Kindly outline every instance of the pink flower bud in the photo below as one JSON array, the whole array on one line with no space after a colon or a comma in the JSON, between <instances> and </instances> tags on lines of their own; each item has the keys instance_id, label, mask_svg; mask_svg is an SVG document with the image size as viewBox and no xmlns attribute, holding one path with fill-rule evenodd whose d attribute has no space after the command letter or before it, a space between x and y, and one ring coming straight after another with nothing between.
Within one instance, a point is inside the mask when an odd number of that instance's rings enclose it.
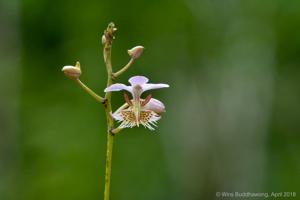
<instances>
[{"instance_id":1,"label":"pink flower bud","mask_svg":"<svg viewBox=\"0 0 300 200\"><path fill-rule=\"evenodd\" d=\"M142 53L144 49L144 47L142 46L137 46L129 50L128 51L129 56L133 59L137 59Z\"/></svg>"}]
</instances>

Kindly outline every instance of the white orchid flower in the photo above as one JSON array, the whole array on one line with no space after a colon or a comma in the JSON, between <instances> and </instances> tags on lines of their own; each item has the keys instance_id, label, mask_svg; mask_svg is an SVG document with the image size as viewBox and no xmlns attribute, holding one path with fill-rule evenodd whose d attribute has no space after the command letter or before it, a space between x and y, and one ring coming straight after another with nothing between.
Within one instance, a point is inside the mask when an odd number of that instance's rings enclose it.
<instances>
[{"instance_id":1,"label":"white orchid flower","mask_svg":"<svg viewBox=\"0 0 300 200\"><path fill-rule=\"evenodd\" d=\"M139 126L141 124L151 130L154 130L153 126L156 126L156 122L161 118L159 114L165 112L165 108L164 104L160 101L151 97L151 95L147 95L146 99L141 99L141 94L146 91L154 89L166 88L170 85L161 83L157 84L148 83L149 79L143 76L134 76L129 79L130 86L125 85L119 83L113 84L105 89L104 92L109 92L125 90L131 93L133 98L131 101L125 93L125 101L128 103L124 105L126 106L121 106L116 112L112 114L113 118L118 121L122 122L118 128L123 128Z\"/></svg>"}]
</instances>

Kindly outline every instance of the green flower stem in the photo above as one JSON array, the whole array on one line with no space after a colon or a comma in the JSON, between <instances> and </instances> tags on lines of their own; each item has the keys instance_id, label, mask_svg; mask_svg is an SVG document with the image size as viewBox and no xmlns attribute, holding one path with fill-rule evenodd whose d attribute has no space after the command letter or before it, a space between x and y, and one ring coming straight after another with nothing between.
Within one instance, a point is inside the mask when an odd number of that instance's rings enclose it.
<instances>
[{"instance_id":1,"label":"green flower stem","mask_svg":"<svg viewBox=\"0 0 300 200\"><path fill-rule=\"evenodd\" d=\"M114 134L110 131L113 130L114 122L111 115L112 108L111 107L111 92L107 92L105 96L105 100L104 105L103 103L105 109L107 121L107 146L106 157L105 178L104 199L105 200L109 200L110 192L111 173L112 155L114 136ZM107 28L105 32L106 41L104 44L103 54L108 76L107 81L107 87L111 85L112 83L112 72L111 55L112 39L114 38L113 33L116 30L113 23L110 23Z\"/></svg>"},{"instance_id":2,"label":"green flower stem","mask_svg":"<svg viewBox=\"0 0 300 200\"><path fill-rule=\"evenodd\" d=\"M83 83L78 79L75 79L75 82L83 89L95 99L100 103L103 103L104 102L104 98L98 95L89 88Z\"/></svg>"},{"instance_id":3,"label":"green flower stem","mask_svg":"<svg viewBox=\"0 0 300 200\"><path fill-rule=\"evenodd\" d=\"M121 69L117 72L112 74L113 76L113 78L115 78L119 76L123 73L134 63L135 59L131 58L129 62Z\"/></svg>"},{"instance_id":4,"label":"green flower stem","mask_svg":"<svg viewBox=\"0 0 300 200\"><path fill-rule=\"evenodd\" d=\"M110 194L111 173L112 155L114 136L122 130L121 128L114 128L114 121L112 117L111 96L111 92L107 92L104 98L98 95L83 83L82 83L78 77L81 75L80 66L79 62L77 62L75 67L65 66L63 70L67 77L72 79L84 90L100 103L104 106L107 122L107 147L106 156L105 177L104 196L104 200L109 200ZM104 61L106 66L108 78L107 79L107 87L113 84L113 79L125 72L133 63L135 59L131 59L122 69L115 73L113 73L111 59L111 55L112 41L114 38L114 33L117 29L115 27L113 23L110 23L107 28L104 32L102 39L102 43L104 46L103 51ZM126 102L117 112L124 108L129 106Z\"/></svg>"},{"instance_id":5,"label":"green flower stem","mask_svg":"<svg viewBox=\"0 0 300 200\"><path fill-rule=\"evenodd\" d=\"M112 155L113 146L114 134L111 133L109 129L107 132L107 145L106 162L105 180L104 198L104 200L109 200L110 192L111 173L111 169Z\"/></svg>"}]
</instances>

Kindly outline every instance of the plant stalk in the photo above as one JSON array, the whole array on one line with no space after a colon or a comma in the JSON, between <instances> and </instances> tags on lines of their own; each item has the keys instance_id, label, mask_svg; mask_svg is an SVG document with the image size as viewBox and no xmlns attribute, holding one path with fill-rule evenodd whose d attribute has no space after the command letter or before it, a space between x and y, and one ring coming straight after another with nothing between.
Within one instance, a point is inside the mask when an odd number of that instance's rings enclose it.
<instances>
[{"instance_id":1,"label":"plant stalk","mask_svg":"<svg viewBox=\"0 0 300 200\"><path fill-rule=\"evenodd\" d=\"M121 69L117 72L112 74L114 79L115 78L116 78L122 74L134 63L135 59L131 58L129 62Z\"/></svg>"},{"instance_id":2,"label":"plant stalk","mask_svg":"<svg viewBox=\"0 0 300 200\"><path fill-rule=\"evenodd\" d=\"M114 122L110 114L112 110L111 105L111 92L107 92L105 96L105 101L103 104L105 109L107 121L107 145L106 156L105 177L104 198L104 200L109 200L110 196L111 171L112 158L112 154L114 137L113 133L111 132L112 128L113 130ZM107 41L104 45L103 54L108 76L107 81L107 87L109 87L112 83L112 72L111 55L112 39ZM107 34L109 34L112 36L114 26L109 26L107 30Z\"/></svg>"}]
</instances>

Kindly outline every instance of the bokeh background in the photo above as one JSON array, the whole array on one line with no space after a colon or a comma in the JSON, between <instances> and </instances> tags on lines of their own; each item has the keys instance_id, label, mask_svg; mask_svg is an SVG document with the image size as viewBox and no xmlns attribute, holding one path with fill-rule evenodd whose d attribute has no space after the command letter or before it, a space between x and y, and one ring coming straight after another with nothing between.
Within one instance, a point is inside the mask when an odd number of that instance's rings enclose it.
<instances>
[{"instance_id":1,"label":"bokeh background","mask_svg":"<svg viewBox=\"0 0 300 200\"><path fill-rule=\"evenodd\" d=\"M103 96L106 79L106 73L102 57L101 34L110 21L115 22L118 30L113 46L113 64L116 71L129 61L126 50L136 45L143 45L146 49L143 55L117 82L125 83L131 75L146 75L153 82L163 82L172 85L169 89L152 91L153 95L165 103L167 111L163 116L156 131L152 132L141 127L123 131L115 140L113 156L111 199L128 200L140 199L147 200L180 200L217 199L215 193L219 191L236 192L298 192L296 199L300 197L300 105L300 0L244 0L196 0L136 1L22 0L1 0L0 9L0 191L0 200L78 200L103 198L105 154L106 143L105 116L102 107L61 73L62 66L72 64L79 60L83 69L82 81ZM113 93L114 110L123 103L122 93Z\"/></svg>"}]
</instances>

